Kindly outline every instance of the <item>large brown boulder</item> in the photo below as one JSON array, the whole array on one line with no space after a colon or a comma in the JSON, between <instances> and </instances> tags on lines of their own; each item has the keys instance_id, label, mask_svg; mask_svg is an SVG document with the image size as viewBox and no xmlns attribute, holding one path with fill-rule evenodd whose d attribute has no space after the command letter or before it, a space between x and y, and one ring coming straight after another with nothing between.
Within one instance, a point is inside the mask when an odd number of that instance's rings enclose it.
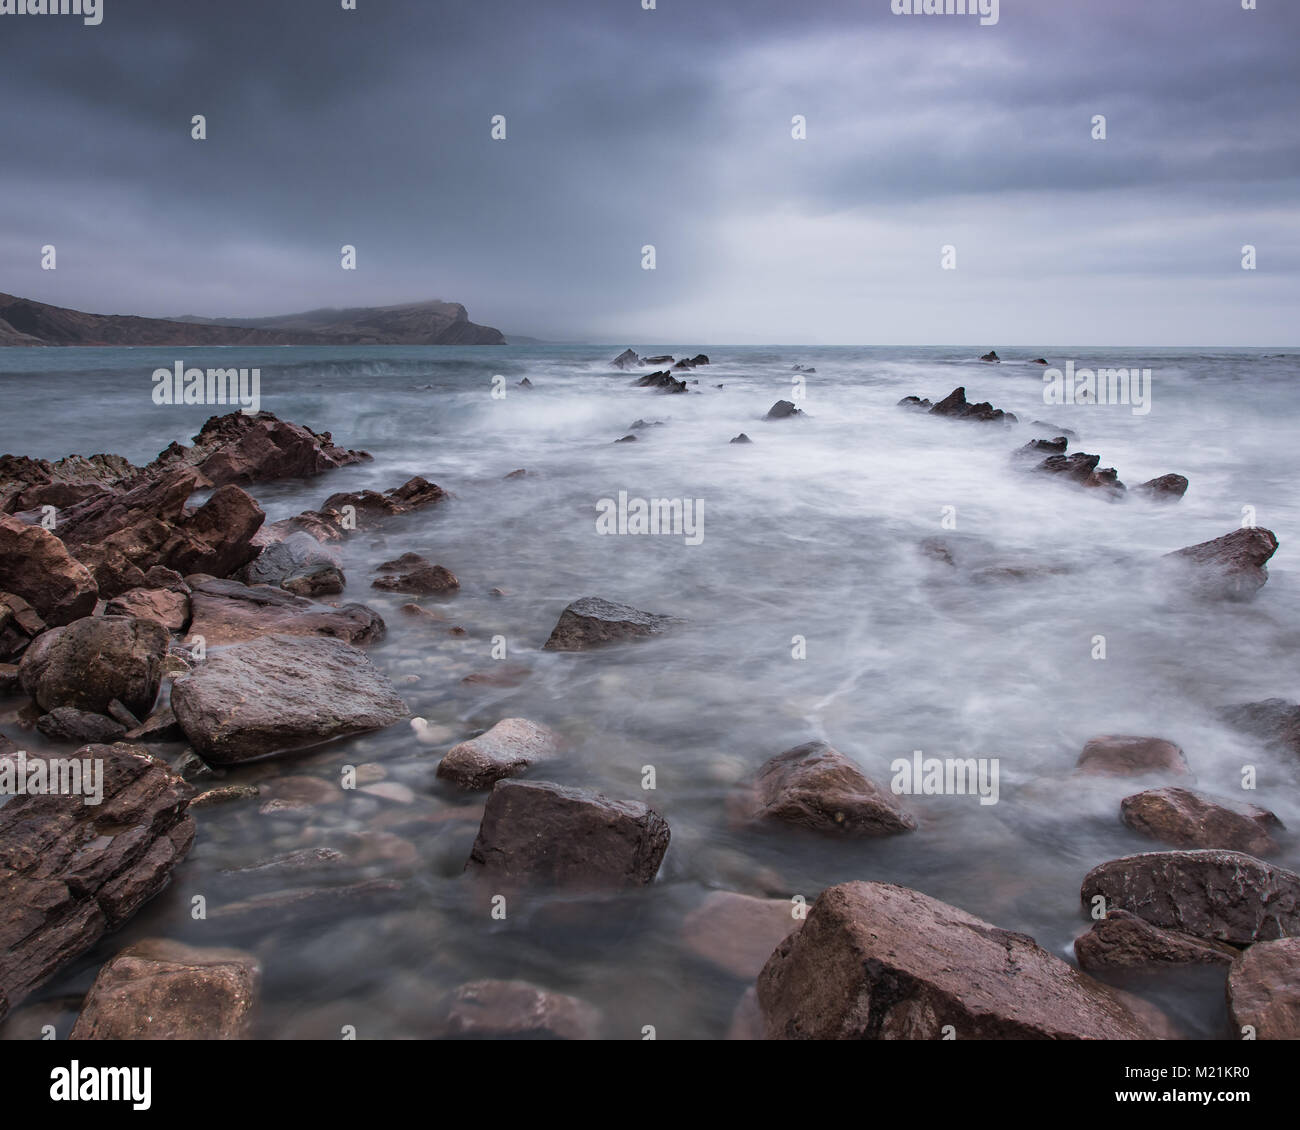
<instances>
[{"instance_id":1,"label":"large brown boulder","mask_svg":"<svg viewBox=\"0 0 1300 1130\"><path fill-rule=\"evenodd\" d=\"M313 476L335 468L371 459L368 453L343 449L334 445L330 433L314 433L308 428L279 419L270 412L249 413L235 412L209 418L195 437L191 449L175 443L161 454L150 469L173 469L178 466L196 466L213 484L246 483Z\"/></svg>"},{"instance_id":2,"label":"large brown boulder","mask_svg":"<svg viewBox=\"0 0 1300 1130\"><path fill-rule=\"evenodd\" d=\"M1251 600L1268 579L1266 563L1278 549L1278 539L1272 531L1258 527L1236 529L1225 536L1169 553L1161 560L1167 563L1173 578L1184 590L1198 597L1213 597L1240 600Z\"/></svg>"},{"instance_id":3,"label":"large brown boulder","mask_svg":"<svg viewBox=\"0 0 1300 1130\"><path fill-rule=\"evenodd\" d=\"M118 700L136 717L146 717L158 695L169 638L166 628L154 621L123 617L88 617L45 633L27 650L20 665L20 680L23 688L45 712L66 706L106 715L113 700Z\"/></svg>"},{"instance_id":4,"label":"large brown boulder","mask_svg":"<svg viewBox=\"0 0 1300 1130\"><path fill-rule=\"evenodd\" d=\"M329 740L386 727L409 714L390 682L357 648L335 639L281 635L271 635L227 647L209 655L191 674L174 681L170 706L195 751L209 764L229 765L321 744Z\"/></svg>"},{"instance_id":5,"label":"large brown boulder","mask_svg":"<svg viewBox=\"0 0 1300 1130\"><path fill-rule=\"evenodd\" d=\"M622 641L644 638L661 634L680 621L670 616L644 612L627 605L620 604L596 597L585 597L573 602L565 608L544 646L545 650L578 651Z\"/></svg>"},{"instance_id":6,"label":"large brown boulder","mask_svg":"<svg viewBox=\"0 0 1300 1130\"><path fill-rule=\"evenodd\" d=\"M1124 798L1121 803L1121 818L1126 826L1176 848L1218 848L1258 855L1269 853L1277 848L1271 831L1284 827L1276 815L1266 809L1250 804L1233 805L1184 788L1168 787L1146 791Z\"/></svg>"},{"instance_id":7,"label":"large brown boulder","mask_svg":"<svg viewBox=\"0 0 1300 1130\"><path fill-rule=\"evenodd\" d=\"M172 869L187 853L195 835L194 820L186 812L193 788L142 749L121 745L83 747L74 756L103 763L103 802L90 806L81 795L19 795L0 807L0 886L4 910L0 917L0 1017L23 998L108 933L119 928L168 882Z\"/></svg>"},{"instance_id":8,"label":"large brown boulder","mask_svg":"<svg viewBox=\"0 0 1300 1130\"><path fill-rule=\"evenodd\" d=\"M800 827L819 833L852 838L892 835L916 829L917 821L900 806L894 794L872 782L852 760L823 741L814 741L789 749L763 764L751 789L741 800L749 807L748 819Z\"/></svg>"},{"instance_id":9,"label":"large brown boulder","mask_svg":"<svg viewBox=\"0 0 1300 1130\"><path fill-rule=\"evenodd\" d=\"M1159 966L1229 965L1240 951L1225 943L1199 939L1187 934L1159 928L1122 909L1112 909L1087 932L1074 940L1075 953L1081 967L1087 970L1110 969L1140 969Z\"/></svg>"},{"instance_id":10,"label":"large brown boulder","mask_svg":"<svg viewBox=\"0 0 1300 1130\"><path fill-rule=\"evenodd\" d=\"M1141 776L1154 773L1168 773L1186 776L1190 771L1182 750L1175 744L1164 739L1151 737L1106 735L1091 739L1085 745L1077 761L1077 767L1081 772L1092 775L1119 776Z\"/></svg>"},{"instance_id":11,"label":"large brown boulder","mask_svg":"<svg viewBox=\"0 0 1300 1130\"><path fill-rule=\"evenodd\" d=\"M942 1039L947 1027L956 1039L1144 1039L1151 1033L1112 991L1040 947L1028 936L1000 929L965 912L908 888L876 882L851 882L826 889L814 902L802 927L779 944L757 979L758 998L769 1039Z\"/></svg>"},{"instance_id":12,"label":"large brown boulder","mask_svg":"<svg viewBox=\"0 0 1300 1130\"><path fill-rule=\"evenodd\" d=\"M190 636L202 636L209 645L235 643L273 634L282 634L336 638L360 646L375 642L385 635L385 623L379 614L365 605L352 603L337 607L319 603L267 585L244 585L236 581L210 578L194 581L190 601L192 614Z\"/></svg>"},{"instance_id":13,"label":"large brown boulder","mask_svg":"<svg viewBox=\"0 0 1300 1130\"><path fill-rule=\"evenodd\" d=\"M1243 945L1300 934L1300 875L1239 852L1212 849L1144 853L1105 862L1086 874L1081 889L1081 902L1090 910L1100 895L1107 911L1119 907L1156 926L1201 938Z\"/></svg>"},{"instance_id":14,"label":"large brown boulder","mask_svg":"<svg viewBox=\"0 0 1300 1130\"><path fill-rule=\"evenodd\" d=\"M24 598L49 625L62 625L93 613L98 597L98 587L86 567L73 557L58 537L39 526L28 525L8 515L0 515L0 591L7 591Z\"/></svg>"},{"instance_id":15,"label":"large brown boulder","mask_svg":"<svg viewBox=\"0 0 1300 1130\"><path fill-rule=\"evenodd\" d=\"M519 775L539 762L553 756L560 747L559 736L546 727L523 718L506 718L498 722L480 736L455 744L438 765L437 776L450 781L466 790L490 789L498 780Z\"/></svg>"},{"instance_id":16,"label":"large brown boulder","mask_svg":"<svg viewBox=\"0 0 1300 1130\"><path fill-rule=\"evenodd\" d=\"M1233 1024L1241 1031L1248 1026L1253 1029L1255 1038L1266 1040L1300 1040L1300 938L1292 937L1254 944L1238 958L1229 973L1227 988L1228 1005Z\"/></svg>"},{"instance_id":17,"label":"large brown boulder","mask_svg":"<svg viewBox=\"0 0 1300 1130\"><path fill-rule=\"evenodd\" d=\"M500 880L594 889L647 885L654 880L670 840L669 827L660 815L640 802L611 800L598 793L551 783L510 780L498 781L488 799L466 870Z\"/></svg>"},{"instance_id":18,"label":"large brown boulder","mask_svg":"<svg viewBox=\"0 0 1300 1130\"><path fill-rule=\"evenodd\" d=\"M250 1038L261 973L256 957L242 951L229 949L202 949L166 939L146 939L125 948L100 969L69 1037L74 1040L222 1040Z\"/></svg>"},{"instance_id":19,"label":"large brown boulder","mask_svg":"<svg viewBox=\"0 0 1300 1130\"><path fill-rule=\"evenodd\" d=\"M226 576L250 561L259 551L251 542L266 517L255 501L237 486L221 486L197 509L188 508L188 499L207 482L193 468L178 468L149 479L126 491L98 496L63 513L57 532L74 555L90 569L105 599L147 585L146 573L157 565L182 574L197 573Z\"/></svg>"}]
</instances>

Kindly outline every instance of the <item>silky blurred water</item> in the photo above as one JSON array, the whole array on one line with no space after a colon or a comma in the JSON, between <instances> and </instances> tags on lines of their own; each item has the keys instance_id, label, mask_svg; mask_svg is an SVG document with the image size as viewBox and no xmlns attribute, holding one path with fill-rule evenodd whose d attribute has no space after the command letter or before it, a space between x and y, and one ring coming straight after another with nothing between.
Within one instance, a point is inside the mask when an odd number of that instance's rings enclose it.
<instances>
[{"instance_id":1,"label":"silky blurred water","mask_svg":"<svg viewBox=\"0 0 1300 1130\"><path fill-rule=\"evenodd\" d=\"M1001 347L1003 365L980 364L983 348L711 347L686 396L643 390L609 364L624 343L603 347L0 350L0 451L41 457L114 451L142 463L225 408L154 406L150 374L161 365L260 366L262 407L376 458L314 479L252 486L270 521L317 506L334 491L390 488L419 473L455 497L343 544L346 596L380 610L389 635L370 652L431 731L423 745L407 725L228 774L221 784L260 783L263 798L199 811L199 841L165 893L42 992L47 999L76 994L127 940L157 933L253 949L266 966L261 1035L335 1038L350 1024L362 1038L428 1036L444 992L476 977L516 977L581 997L601 1008L604 1037L720 1038L746 985L685 951L680 921L714 887L789 900L853 878L914 886L1072 958L1071 941L1089 925L1077 899L1081 878L1097 862L1158 846L1119 823L1119 799L1163 780L1081 780L1070 775L1084 741L1105 732L1165 736L1184 747L1200 790L1266 806L1300 829L1299 765L1221 726L1218 706L1270 697L1297 698L1298 593L1292 534L1300 525L1294 420L1300 409L1300 353ZM504 923L490 918L489 893L460 877L483 803L435 787L436 760L449 745L511 715L558 729L572 748L544 777L650 803L670 822L673 841L656 885L610 901L517 895ZM858 843L733 829L723 809L735 784L772 755L813 737L826 739L886 784L892 759L912 755L999 758L1000 803L981 807L973 797L905 797L921 828L911 835ZM1142 567L1164 552L1231 532L1246 506L1282 540L1267 585L1251 604L1195 604L1171 597ZM266 890L390 877L406 883L394 907L297 926L291 920L246 927L191 919L194 894L216 907ZM1034 419L1071 429L1131 486L1171 471L1191 479L1177 505L1105 498L1019 471L1009 452L1047 431ZM657 640L579 655L539 651L564 605L590 594L685 618L686 625ZM1044 406L1039 355L1058 365L1152 368L1152 411L1142 416L1121 405ZM597 535L597 501L618 496L703 500L703 539ZM311 775L337 783L340 766L375 762L413 797L348 793L303 815L261 815L278 778ZM1126 985L1161 1005L1189 1038L1228 1035L1221 976L1151 976ZM448 601L421 600L446 621L412 620L397 611L409 598L371 590L376 564L411 550L453 570L463 587ZM939 399L957 386L1022 418L1013 429L929 417L895 407L904 394ZM337 847L352 863L288 878L220 874L302 846ZM917 550L938 535L986 562L1051 566L1024 579L971 580ZM495 636L529 673L513 688L464 683L466 674L492 671ZM773 423L761 417L802 375L804 417ZM0 713L0 727L32 749L40 735L16 728L14 699ZM699 346L631 344L642 354L695 355ZM1296 838L1284 833L1275 862L1300 867ZM1242 792L1242 766L1257 767L1258 790ZM637 419L663 422L615 445ZM643 767L654 766L657 789L642 790Z\"/></svg>"}]
</instances>

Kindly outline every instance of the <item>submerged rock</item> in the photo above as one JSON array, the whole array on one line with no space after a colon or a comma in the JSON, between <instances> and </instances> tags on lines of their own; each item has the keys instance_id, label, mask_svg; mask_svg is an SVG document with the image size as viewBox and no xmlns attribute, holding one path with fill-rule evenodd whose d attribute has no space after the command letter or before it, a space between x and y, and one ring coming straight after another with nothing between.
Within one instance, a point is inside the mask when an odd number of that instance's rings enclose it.
<instances>
[{"instance_id":1,"label":"submerged rock","mask_svg":"<svg viewBox=\"0 0 1300 1130\"><path fill-rule=\"evenodd\" d=\"M1175 847L1208 849L1217 848L1261 855L1277 849L1271 831L1284 827L1276 814L1252 804L1233 805L1184 788L1167 787L1147 791L1124 798L1121 804L1121 819L1130 828Z\"/></svg>"},{"instance_id":2,"label":"submerged rock","mask_svg":"<svg viewBox=\"0 0 1300 1130\"><path fill-rule=\"evenodd\" d=\"M587 1040L597 1038L600 1014L590 1004L568 995L553 992L524 981L481 980L462 985L451 993L445 1004L444 1034L451 1039L528 1039Z\"/></svg>"},{"instance_id":3,"label":"submerged rock","mask_svg":"<svg viewBox=\"0 0 1300 1130\"><path fill-rule=\"evenodd\" d=\"M453 746L439 764L436 775L468 790L488 789L503 778L518 776L536 764L553 756L560 747L559 736L546 727L523 718L506 718L498 722L483 734Z\"/></svg>"},{"instance_id":4,"label":"submerged rock","mask_svg":"<svg viewBox=\"0 0 1300 1130\"><path fill-rule=\"evenodd\" d=\"M97 714L108 714L110 703L117 699L136 716L147 716L159 692L163 671L163 662L170 640L167 630L154 621L122 617L87 617L61 628L51 629L27 650L20 665L20 680L24 690L47 712L65 706Z\"/></svg>"},{"instance_id":5,"label":"submerged rock","mask_svg":"<svg viewBox=\"0 0 1300 1130\"><path fill-rule=\"evenodd\" d=\"M1001 929L912 889L878 882L851 882L828 888L814 901L803 927L781 942L758 977L757 992L768 1039L941 1039L950 1025L958 1039L1144 1039L1152 1034L1112 991L1038 946L1030 937Z\"/></svg>"},{"instance_id":6,"label":"submerged rock","mask_svg":"<svg viewBox=\"0 0 1300 1130\"><path fill-rule=\"evenodd\" d=\"M544 650L578 651L616 642L659 635L681 621L671 616L644 612L631 607L595 597L585 597L573 602L565 608L544 646Z\"/></svg>"},{"instance_id":7,"label":"submerged rock","mask_svg":"<svg viewBox=\"0 0 1300 1130\"><path fill-rule=\"evenodd\" d=\"M174 681L171 704L176 717L195 750L210 764L227 765L317 745L337 738L387 727L410 713L387 678L371 664L363 652L340 640L275 634L232 646L210 655L193 673Z\"/></svg>"},{"instance_id":8,"label":"submerged rock","mask_svg":"<svg viewBox=\"0 0 1300 1130\"><path fill-rule=\"evenodd\" d=\"M638 801L614 801L596 792L548 782L498 780L490 796L465 870L501 880L593 889L647 885L654 880L670 840L669 827L660 815Z\"/></svg>"},{"instance_id":9,"label":"submerged rock","mask_svg":"<svg viewBox=\"0 0 1300 1130\"><path fill-rule=\"evenodd\" d=\"M1190 935L1154 926L1126 910L1112 908L1105 917L1095 923L1090 931L1076 938L1074 948L1080 966L1087 970L1142 969L1165 966L1208 965L1230 965L1240 951L1225 943L1200 939Z\"/></svg>"},{"instance_id":10,"label":"submerged rock","mask_svg":"<svg viewBox=\"0 0 1300 1130\"><path fill-rule=\"evenodd\" d=\"M789 900L757 898L729 891L712 891L702 904L688 914L682 923L682 941L686 950L739 979L751 980L757 976L778 944L803 923L792 914L793 905Z\"/></svg>"},{"instance_id":11,"label":"submerged rock","mask_svg":"<svg viewBox=\"0 0 1300 1130\"><path fill-rule=\"evenodd\" d=\"M814 741L789 749L766 762L759 771L750 796L745 797L751 821L774 822L805 828L820 833L854 838L892 835L916 829L916 819L902 809L894 795L871 781L852 760L822 741Z\"/></svg>"},{"instance_id":12,"label":"submerged rock","mask_svg":"<svg viewBox=\"0 0 1300 1130\"><path fill-rule=\"evenodd\" d=\"M100 969L69 1038L75 1040L222 1040L250 1038L262 971L256 958L240 950L202 949L168 939L145 939L120 952Z\"/></svg>"},{"instance_id":13,"label":"submerged rock","mask_svg":"<svg viewBox=\"0 0 1300 1130\"><path fill-rule=\"evenodd\" d=\"M0 1017L67 964L86 952L105 934L118 928L168 883L172 869L187 854L195 834L194 820L186 812L194 790L167 767L135 746L85 745L74 757L103 763L103 803L89 806L81 795L16 795L0 808L0 888L4 893L5 914L0 915Z\"/></svg>"},{"instance_id":14,"label":"submerged rock","mask_svg":"<svg viewBox=\"0 0 1300 1130\"><path fill-rule=\"evenodd\" d=\"M728 442L732 444L752 444L753 441L746 434L742 432Z\"/></svg>"},{"instance_id":15,"label":"submerged rock","mask_svg":"<svg viewBox=\"0 0 1300 1130\"><path fill-rule=\"evenodd\" d=\"M1300 756L1300 706L1278 697L1257 702L1239 704L1224 708L1221 715L1227 724L1268 744L1278 746Z\"/></svg>"},{"instance_id":16,"label":"submerged rock","mask_svg":"<svg viewBox=\"0 0 1300 1130\"><path fill-rule=\"evenodd\" d=\"M1300 933L1300 875L1239 852L1214 849L1155 852L1129 856L1101 864L1086 875L1081 888L1081 901L1090 909L1099 895L1108 909L1125 909L1156 926L1206 939L1245 945Z\"/></svg>"},{"instance_id":17,"label":"submerged rock","mask_svg":"<svg viewBox=\"0 0 1300 1130\"><path fill-rule=\"evenodd\" d=\"M1077 762L1077 769L1086 774L1112 776L1139 776L1160 772L1188 775L1190 771L1182 749L1168 740L1153 737L1104 735L1091 739L1085 745Z\"/></svg>"},{"instance_id":18,"label":"submerged rock","mask_svg":"<svg viewBox=\"0 0 1300 1130\"><path fill-rule=\"evenodd\" d=\"M1166 554L1162 560L1176 571L1176 578L1187 591L1196 596L1246 600L1251 599L1267 581L1268 572L1265 564L1278 549L1278 540L1271 530L1256 527L1238 529L1225 536Z\"/></svg>"}]
</instances>

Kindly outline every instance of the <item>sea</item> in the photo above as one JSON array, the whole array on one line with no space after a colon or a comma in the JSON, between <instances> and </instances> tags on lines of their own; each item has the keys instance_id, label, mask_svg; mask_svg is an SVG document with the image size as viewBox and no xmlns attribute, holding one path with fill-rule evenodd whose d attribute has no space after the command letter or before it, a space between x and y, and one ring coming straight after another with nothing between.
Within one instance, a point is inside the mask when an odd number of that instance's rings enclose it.
<instances>
[{"instance_id":1,"label":"sea","mask_svg":"<svg viewBox=\"0 0 1300 1130\"><path fill-rule=\"evenodd\" d=\"M0 350L0 451L45 458L111 451L143 464L230 406L154 404L152 372L175 365L259 368L261 408L375 457L315 478L249 486L272 521L317 507L333 492L390 488L421 474L452 498L342 542L347 600L378 609L388 632L369 652L420 720L228 772L219 784L257 784L264 796L199 810L197 843L165 891L33 997L64 1036L99 965L134 939L160 936L254 952L264 967L258 1034L268 1038L421 1038L436 1034L447 993L479 979L521 980L592 1004L602 1039L724 1038L752 977L708 955L684 924L713 890L734 891L800 908L827 886L856 879L904 884L1034 940L1065 961L1090 922L1079 884L1097 863L1161 846L1120 823L1120 800L1141 789L1188 780L1085 777L1074 769L1083 745L1098 734L1164 737L1183 748L1199 791L1271 809L1287 826L1272 862L1300 870L1300 762L1225 726L1224 705L1299 694L1300 351L999 346L1000 365L978 360L988 347L709 346L622 341L606 345L190 349L64 348ZM433 775L442 752L507 717L526 717L559 731L569 749L535 776L650 805L670 823L672 841L655 883L615 897L511 891L502 917L487 890L464 876L484 797L451 792ZM977 758L999 767L996 804L971 795L902 795L918 830L884 839L846 840L737 823L733 799L768 758L808 740L826 740L886 788L899 758ZM1163 554L1256 523L1280 538L1267 584L1252 602L1204 602L1166 584L1153 566ZM1014 449L1070 430L1130 487L1174 471L1191 483L1176 503L1083 490L1028 470ZM562 609L581 596L598 596L684 621L653 639L577 654L541 650ZM1230 1038L1221 971L1193 969L1112 982L1158 1006L1186 1039ZM306 923L285 912L221 916L212 910L294 887L339 887L369 879L396 879L401 892L377 910L349 904ZM1052 368L1151 370L1146 411L1125 403L1046 403L1041 358ZM418 598L443 620L403 616L405 597L370 588L379 562L416 551L460 578L453 598ZM639 387L610 361L629 344L642 355L709 356L679 395ZM599 517L620 499L689 503L697 529L622 534ZM937 401L957 387L1020 418L1010 426L944 419L897 406L909 394ZM295 812L262 803L303 789L302 776L337 784L346 764L391 787L345 792ZM292 875L246 870L280 854L333 848L344 860ZM33 751L43 742L17 697L0 703L0 731ZM513 687L463 680L516 664ZM954 552L956 567L924 551L938 537ZM800 416L764 419L777 400L795 403Z\"/></svg>"}]
</instances>

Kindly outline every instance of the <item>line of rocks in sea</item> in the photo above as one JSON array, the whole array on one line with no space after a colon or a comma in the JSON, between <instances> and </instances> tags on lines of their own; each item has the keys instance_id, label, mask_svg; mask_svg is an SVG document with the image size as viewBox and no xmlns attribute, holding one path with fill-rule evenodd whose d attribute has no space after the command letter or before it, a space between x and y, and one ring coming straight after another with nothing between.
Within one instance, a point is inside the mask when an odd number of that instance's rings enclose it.
<instances>
[{"instance_id":1,"label":"line of rocks in sea","mask_svg":"<svg viewBox=\"0 0 1300 1130\"><path fill-rule=\"evenodd\" d=\"M195 838L194 809L233 798L198 792L223 769L401 722L410 711L362 649L384 634L383 618L363 604L327 605L311 598L341 592L345 581L332 542L447 499L445 490L417 477L389 491L332 494L320 507L264 528L261 507L237 484L312 474L369 458L265 413L210 419L189 449L175 444L145 469L110 455L56 462L0 458L0 678L35 701L42 733L106 764L104 806L73 796L17 796L0 808L0 880L7 895L0 962L0 1017L125 922L166 885ZM732 1035L777 1038L940 1038L949 1027L961 1038L1140 1038L1178 1034L1153 1006L1095 979L1034 943L916 891L884 882L828 887L799 918L785 901L717 891L683 922L683 948L749 986L737 1010ZM1091 972L1224 964L1231 1018L1267 1037L1296 1034L1300 876L1265 861L1282 829L1273 813L1197 793L1180 785L1133 794L1120 804L1123 824L1171 848L1104 862L1082 879L1081 905L1098 919L1076 946L1079 964ZM449 788L487 795L465 875L499 890L554 888L598 896L645 887L658 876L671 839L667 821L647 805L533 777L565 754L565 737L527 719L508 717L447 751L436 773ZM148 939L120 951L101 968L73 1031L78 1038L250 1035L262 970L245 950L196 949L173 939ZM736 829L848 839L911 834L919 820L849 758L822 741L780 752L734 790L727 812ZM589 1003L523 981L466 982L447 996L439 1023L446 1034L590 1036L602 1021ZM271 923L325 921L392 903L402 884L379 878L340 887L308 887L227 903L217 915L231 933L263 934ZM543 649L561 653L658 638L681 620L588 596L565 607ZM1216 595L1246 595L1264 583L1272 533L1245 531L1178 552ZM1084 747L1080 774L1188 776L1183 751L1164 739L1104 736ZM1229 708L1225 722L1300 754L1300 706L1272 699ZM381 591L444 595L460 586L449 570L411 554L380 565L372 584ZM181 737L190 747L175 765L149 748L151 743ZM184 641L201 635L213 651L199 658ZM41 525L50 505L59 511L53 531ZM213 490L201 507L188 502L199 489Z\"/></svg>"}]
</instances>

